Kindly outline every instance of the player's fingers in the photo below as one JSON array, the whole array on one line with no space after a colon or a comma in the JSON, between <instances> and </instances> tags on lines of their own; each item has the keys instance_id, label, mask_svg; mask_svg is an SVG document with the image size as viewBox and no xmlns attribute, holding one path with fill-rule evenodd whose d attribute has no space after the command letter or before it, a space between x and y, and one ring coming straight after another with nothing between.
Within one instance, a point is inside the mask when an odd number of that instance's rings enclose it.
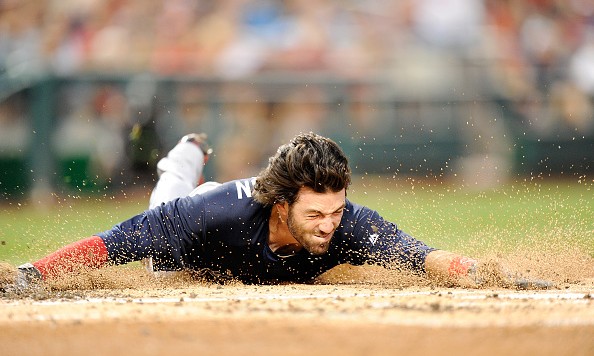
<instances>
[{"instance_id":1,"label":"player's fingers","mask_svg":"<svg viewBox=\"0 0 594 356\"><path fill-rule=\"evenodd\" d=\"M527 290L536 289L540 290L545 289L551 289L555 288L555 284L552 282L544 280L533 279L523 278L516 278L513 282L514 286L518 289Z\"/></svg>"}]
</instances>

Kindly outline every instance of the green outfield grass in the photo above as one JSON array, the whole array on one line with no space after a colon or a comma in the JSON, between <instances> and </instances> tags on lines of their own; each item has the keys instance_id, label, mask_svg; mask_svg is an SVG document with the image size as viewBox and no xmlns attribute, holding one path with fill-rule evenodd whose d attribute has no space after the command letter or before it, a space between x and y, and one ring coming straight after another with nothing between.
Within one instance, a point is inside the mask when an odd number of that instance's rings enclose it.
<instances>
[{"instance_id":1,"label":"green outfield grass","mask_svg":"<svg viewBox=\"0 0 594 356\"><path fill-rule=\"evenodd\" d=\"M148 204L148 195L143 193L136 193L131 195L115 194L102 196L68 197L56 198L55 203L48 207L15 202L8 204L0 205L1 212L0 217L0 260L16 264L37 259L65 244L107 229L122 220L132 216L144 210Z\"/></svg>"},{"instance_id":2,"label":"green outfield grass","mask_svg":"<svg viewBox=\"0 0 594 356\"><path fill-rule=\"evenodd\" d=\"M479 190L441 182L416 181L412 179L398 180L387 178L356 177L349 193L349 199L376 209L386 218L399 224L400 228L435 247L465 252L474 252L478 249L510 249L522 244L559 239L581 246L594 255L594 182L590 179L519 182L492 189ZM37 259L65 244L109 228L116 223L141 211L146 207L148 199L145 191L128 196L115 193L111 196L73 197L60 198L51 208L41 208L22 203L6 203L0 206L0 260L16 264Z\"/></svg>"},{"instance_id":3,"label":"green outfield grass","mask_svg":"<svg viewBox=\"0 0 594 356\"><path fill-rule=\"evenodd\" d=\"M538 180L520 181L496 188L481 189L440 182L415 181L411 179L395 183L393 179L363 179L359 182L367 182L353 187L350 197L354 200L376 207L386 218L399 224L401 229L435 247L470 253L482 250L508 251L520 246L526 246L541 243L566 243L581 246L590 254L594 254L594 181L581 179L569 180Z\"/></svg>"}]
</instances>

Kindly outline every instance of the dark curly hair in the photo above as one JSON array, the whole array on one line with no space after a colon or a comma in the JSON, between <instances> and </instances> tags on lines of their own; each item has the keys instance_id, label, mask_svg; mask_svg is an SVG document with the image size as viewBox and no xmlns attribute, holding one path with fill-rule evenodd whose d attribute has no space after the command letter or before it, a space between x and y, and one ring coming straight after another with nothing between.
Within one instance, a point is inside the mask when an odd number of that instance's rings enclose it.
<instances>
[{"instance_id":1,"label":"dark curly hair","mask_svg":"<svg viewBox=\"0 0 594 356\"><path fill-rule=\"evenodd\" d=\"M319 193L332 192L337 192L343 189L347 189L351 182L351 172L346 155L338 145L330 139L310 132L306 134L299 134L288 143L279 147L275 155L270 158L267 167L257 176L254 192L254 199L267 206L280 202L286 202L291 206L297 199L300 188L307 187Z\"/></svg>"}]
</instances>

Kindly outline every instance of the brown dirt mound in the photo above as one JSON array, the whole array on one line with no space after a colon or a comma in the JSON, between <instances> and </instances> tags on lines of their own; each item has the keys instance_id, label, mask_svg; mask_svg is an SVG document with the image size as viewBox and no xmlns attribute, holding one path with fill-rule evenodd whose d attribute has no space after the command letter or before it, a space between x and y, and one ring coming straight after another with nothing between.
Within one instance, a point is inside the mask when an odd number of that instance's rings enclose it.
<instances>
[{"instance_id":1,"label":"brown dirt mound","mask_svg":"<svg viewBox=\"0 0 594 356\"><path fill-rule=\"evenodd\" d=\"M16 267L15 267L10 264L4 262L0 262L0 287L13 283L16 277L17 273Z\"/></svg>"}]
</instances>

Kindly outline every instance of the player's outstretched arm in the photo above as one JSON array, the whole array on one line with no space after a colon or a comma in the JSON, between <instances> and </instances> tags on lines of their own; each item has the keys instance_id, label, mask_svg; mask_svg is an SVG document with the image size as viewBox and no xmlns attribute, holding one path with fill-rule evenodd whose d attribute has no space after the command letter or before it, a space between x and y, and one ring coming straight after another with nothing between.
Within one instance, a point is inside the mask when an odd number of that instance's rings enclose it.
<instances>
[{"instance_id":1,"label":"player's outstretched arm","mask_svg":"<svg viewBox=\"0 0 594 356\"><path fill-rule=\"evenodd\" d=\"M549 289L554 287L554 284L548 281L542 280L531 279L519 276L515 276L505 270L499 263L491 261L481 261L450 252L441 250L436 250L429 253L425 261L425 269L429 278L440 281L444 281L464 287L485 287L483 286L525 289Z\"/></svg>"}]
</instances>

